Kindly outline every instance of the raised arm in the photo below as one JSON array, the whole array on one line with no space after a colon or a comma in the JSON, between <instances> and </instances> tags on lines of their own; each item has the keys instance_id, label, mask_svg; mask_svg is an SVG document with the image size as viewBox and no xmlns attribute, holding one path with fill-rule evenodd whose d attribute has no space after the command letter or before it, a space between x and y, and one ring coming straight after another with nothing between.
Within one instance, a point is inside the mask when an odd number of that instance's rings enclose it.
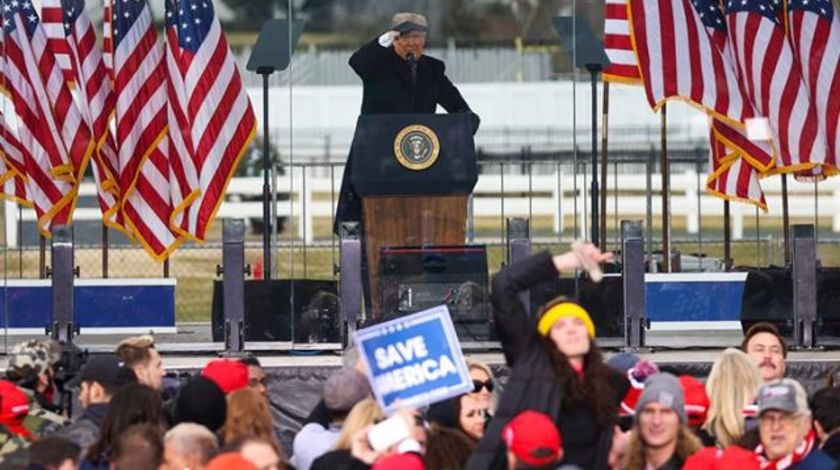
<instances>
[{"instance_id":1,"label":"raised arm","mask_svg":"<svg viewBox=\"0 0 840 470\"><path fill-rule=\"evenodd\" d=\"M507 363L510 367L516 362L528 346L536 340L535 319L529 318L524 307L519 299L518 294L540 283L557 277L560 272L582 269L585 263L602 263L612 258L612 253L601 253L598 248L590 244L584 244L577 250L554 256L547 252L539 253L505 267L493 277L491 299L498 335L502 344Z\"/></svg>"},{"instance_id":2,"label":"raised arm","mask_svg":"<svg viewBox=\"0 0 840 470\"><path fill-rule=\"evenodd\" d=\"M394 37L397 33L394 31L389 31L366 43L355 52L353 54L349 60L349 64L361 79L365 80L373 75L388 53Z\"/></svg>"},{"instance_id":3,"label":"raised arm","mask_svg":"<svg viewBox=\"0 0 840 470\"><path fill-rule=\"evenodd\" d=\"M497 332L500 339L508 366L512 366L519 358L527 346L536 339L536 331L533 319L529 318L519 298L518 294L534 285L557 277L559 273L553 264L551 255L547 252L542 252L512 264L499 271L492 279L492 286L491 299Z\"/></svg>"}]
</instances>

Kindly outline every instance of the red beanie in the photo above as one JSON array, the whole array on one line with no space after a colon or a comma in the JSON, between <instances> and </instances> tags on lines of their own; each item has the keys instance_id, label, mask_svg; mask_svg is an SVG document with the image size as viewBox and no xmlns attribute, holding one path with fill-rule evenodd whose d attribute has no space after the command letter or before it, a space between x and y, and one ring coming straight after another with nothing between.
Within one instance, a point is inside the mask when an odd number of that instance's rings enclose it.
<instances>
[{"instance_id":1,"label":"red beanie","mask_svg":"<svg viewBox=\"0 0 840 470\"><path fill-rule=\"evenodd\" d=\"M218 359L208 362L201 375L210 379L218 385L225 394L244 388L248 386L248 370L247 365L237 360L225 359Z\"/></svg>"}]
</instances>

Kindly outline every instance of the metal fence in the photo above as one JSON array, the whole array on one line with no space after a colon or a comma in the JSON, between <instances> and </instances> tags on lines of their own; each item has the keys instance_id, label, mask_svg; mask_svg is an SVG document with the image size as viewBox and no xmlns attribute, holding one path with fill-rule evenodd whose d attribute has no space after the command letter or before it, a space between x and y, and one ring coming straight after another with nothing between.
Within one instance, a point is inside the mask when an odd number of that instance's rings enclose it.
<instances>
[{"instance_id":1,"label":"metal fence","mask_svg":"<svg viewBox=\"0 0 840 470\"><path fill-rule=\"evenodd\" d=\"M510 217L529 218L534 247L556 250L577 238L585 238L590 224L588 154L585 150L538 152L524 150L516 153L482 153L479 181L470 202L467 242L488 245L490 271L496 271L504 261L505 221ZM274 170L273 232L272 255L274 276L283 279L337 279L335 268L339 258L338 241L331 230L344 162L282 164ZM176 300L178 324L209 323L217 264L221 264L220 220L213 227L211 240L203 245L187 244L174 253L166 265L155 263L137 246L132 246L113 231L108 232L108 247L103 247L103 234L98 219L84 220L92 211L81 210L76 216L77 247L75 257L82 278L144 278L171 277L177 279ZM673 239L671 247L686 255L695 255L700 262L685 269L718 269L723 255L722 201L705 193L706 149L692 145L673 145L671 157L670 211L667 218ZM660 250L662 223L658 149L647 146L611 148L608 180L601 182L608 194L607 241L610 249L618 249L620 221L626 219L644 220L648 252ZM779 177L762 180L771 210L767 215L743 204L732 203L734 249L732 255L736 265L763 267L784 264ZM819 255L823 266L840 266L840 179L832 179L819 184L789 183L792 221L818 225ZM41 250L33 231L32 215L10 203L5 204L6 241L3 255L4 276L8 279L28 279L44 277L44 267L51 264L48 244ZM234 179L219 213L219 218L245 218L248 222L246 260L258 274L261 269L260 231L262 224L259 177Z\"/></svg>"}]
</instances>

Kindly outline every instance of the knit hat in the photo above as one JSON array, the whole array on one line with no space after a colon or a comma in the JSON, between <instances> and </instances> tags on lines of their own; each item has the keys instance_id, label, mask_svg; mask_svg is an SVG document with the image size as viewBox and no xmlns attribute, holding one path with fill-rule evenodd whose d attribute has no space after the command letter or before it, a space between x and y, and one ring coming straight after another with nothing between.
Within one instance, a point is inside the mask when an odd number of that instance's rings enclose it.
<instances>
[{"instance_id":1,"label":"knit hat","mask_svg":"<svg viewBox=\"0 0 840 470\"><path fill-rule=\"evenodd\" d=\"M685 407L687 413L689 426L696 428L702 426L706 420L710 402L704 384L695 378L688 375L680 375L679 380L682 387L684 395Z\"/></svg>"},{"instance_id":2,"label":"knit hat","mask_svg":"<svg viewBox=\"0 0 840 470\"><path fill-rule=\"evenodd\" d=\"M6 372L7 377L14 382L27 382L33 380L46 371L51 366L51 353L49 345L46 342L38 340L31 340L16 344L12 349L8 357L8 366Z\"/></svg>"},{"instance_id":3,"label":"knit hat","mask_svg":"<svg viewBox=\"0 0 840 470\"><path fill-rule=\"evenodd\" d=\"M188 422L200 424L215 432L223 426L226 418L226 409L227 405L225 395L221 388L212 380L206 377L199 376L194 378L180 389L175 399L173 414L173 425Z\"/></svg>"},{"instance_id":4,"label":"knit hat","mask_svg":"<svg viewBox=\"0 0 840 470\"><path fill-rule=\"evenodd\" d=\"M248 386L248 366L238 360L226 359L216 359L207 363L201 375L214 381L222 390L226 394L230 393Z\"/></svg>"},{"instance_id":5,"label":"knit hat","mask_svg":"<svg viewBox=\"0 0 840 470\"><path fill-rule=\"evenodd\" d=\"M620 404L619 416L631 416L635 414L635 410L636 404L644 388L645 379L652 375L658 373L658 366L650 361L641 359L636 355L628 353L620 353L612 356L606 361L609 366L626 376L630 385Z\"/></svg>"},{"instance_id":6,"label":"knit hat","mask_svg":"<svg viewBox=\"0 0 840 470\"><path fill-rule=\"evenodd\" d=\"M503 428L502 438L508 448L516 457L520 461L530 466L539 467L547 466L557 461L562 445L560 434L553 422L547 415L531 410L525 410L515 417Z\"/></svg>"},{"instance_id":7,"label":"knit hat","mask_svg":"<svg viewBox=\"0 0 840 470\"><path fill-rule=\"evenodd\" d=\"M358 402L370 396L371 392L369 383L366 377L356 369L351 367L342 367L332 374L327 380L324 385L323 397L326 407L331 411L337 412L349 411Z\"/></svg>"},{"instance_id":8,"label":"knit hat","mask_svg":"<svg viewBox=\"0 0 840 470\"><path fill-rule=\"evenodd\" d=\"M547 336L555 322L560 318L571 317L579 318L584 324L590 337L595 338L595 326L588 312L576 303L569 301L562 301L548 308L542 315L538 323L537 329L542 336Z\"/></svg>"},{"instance_id":9,"label":"knit hat","mask_svg":"<svg viewBox=\"0 0 840 470\"><path fill-rule=\"evenodd\" d=\"M675 376L667 373L660 373L650 376L645 382L645 388L638 400L634 413L638 416L642 409L649 403L656 403L673 409L679 417L681 423L686 423L687 419L686 415L684 395L680 382Z\"/></svg>"},{"instance_id":10,"label":"knit hat","mask_svg":"<svg viewBox=\"0 0 840 470\"><path fill-rule=\"evenodd\" d=\"M28 439L32 437L28 431L23 426L24 419L29 413L29 403L27 395L11 382L4 380L0 380L0 424L4 425L9 431L16 435L22 436Z\"/></svg>"}]
</instances>

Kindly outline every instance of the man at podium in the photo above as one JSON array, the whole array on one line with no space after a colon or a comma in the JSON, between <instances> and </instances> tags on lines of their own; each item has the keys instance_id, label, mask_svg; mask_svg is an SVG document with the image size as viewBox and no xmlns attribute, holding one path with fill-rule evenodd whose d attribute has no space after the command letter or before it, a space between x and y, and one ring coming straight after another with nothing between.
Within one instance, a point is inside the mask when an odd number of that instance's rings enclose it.
<instances>
[{"instance_id":1,"label":"man at podium","mask_svg":"<svg viewBox=\"0 0 840 470\"><path fill-rule=\"evenodd\" d=\"M361 114L394 114L435 113L438 103L449 113L470 113L473 118L473 134L477 130L480 120L472 111L458 90L446 76L444 63L440 60L424 55L424 51L428 30L428 22L424 16L416 13L397 13L392 18L391 29L364 45L351 56L349 63L363 82L363 97ZM351 151L345 169L335 219L334 231L338 235L338 228L343 221L362 221L360 199L352 187L350 172L353 156Z\"/></svg>"}]
</instances>

